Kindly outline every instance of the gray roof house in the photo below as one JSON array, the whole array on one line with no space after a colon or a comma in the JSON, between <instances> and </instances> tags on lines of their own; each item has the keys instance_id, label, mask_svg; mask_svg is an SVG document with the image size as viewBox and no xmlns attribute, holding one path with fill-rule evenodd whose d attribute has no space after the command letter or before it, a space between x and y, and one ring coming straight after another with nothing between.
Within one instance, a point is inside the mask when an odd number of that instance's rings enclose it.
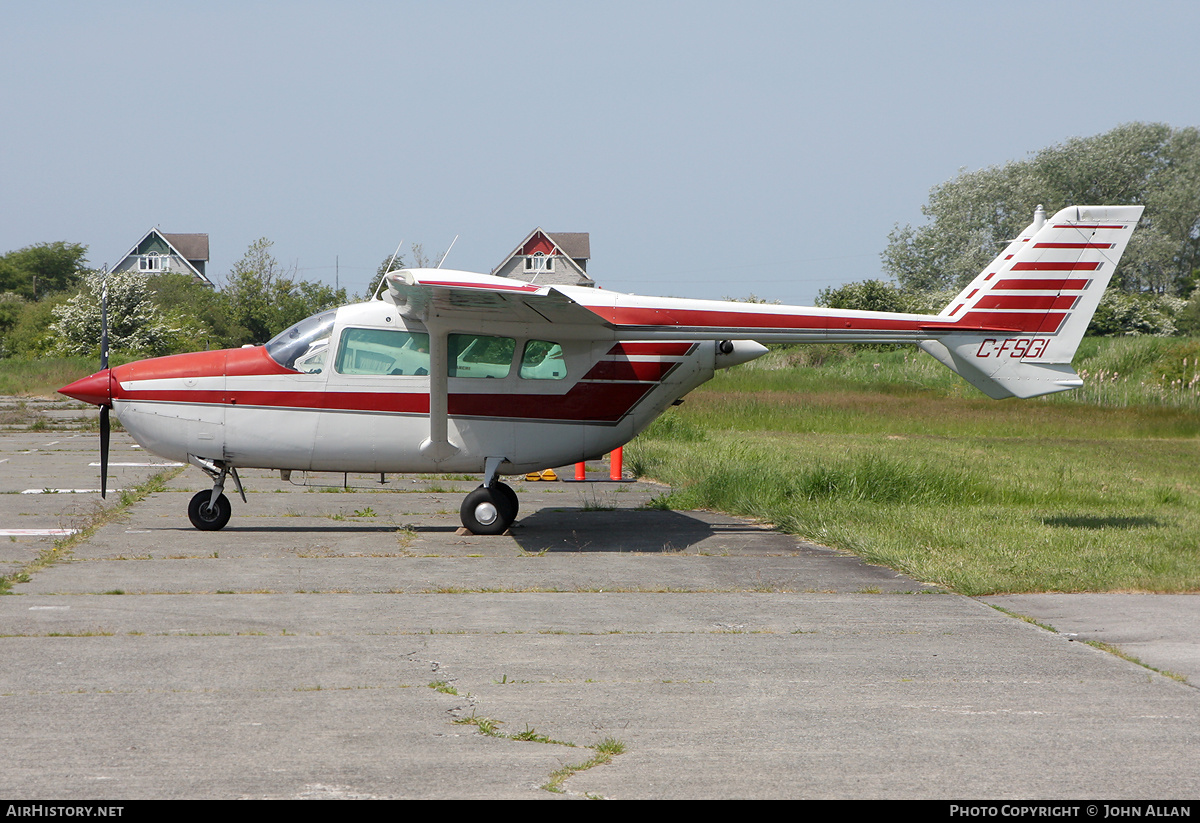
<instances>
[{"instance_id":1,"label":"gray roof house","mask_svg":"<svg viewBox=\"0 0 1200 823\"><path fill-rule=\"evenodd\" d=\"M169 272L192 275L199 284L214 286L204 273L209 257L209 234L168 234L153 228L135 244L112 271L136 270L153 274Z\"/></svg>"},{"instance_id":2,"label":"gray roof house","mask_svg":"<svg viewBox=\"0 0 1200 823\"><path fill-rule=\"evenodd\" d=\"M572 285L594 287L595 283L586 273L587 263L590 256L590 233L571 232L547 233L539 227L532 232L497 266L492 270L491 274L530 282L540 285Z\"/></svg>"}]
</instances>

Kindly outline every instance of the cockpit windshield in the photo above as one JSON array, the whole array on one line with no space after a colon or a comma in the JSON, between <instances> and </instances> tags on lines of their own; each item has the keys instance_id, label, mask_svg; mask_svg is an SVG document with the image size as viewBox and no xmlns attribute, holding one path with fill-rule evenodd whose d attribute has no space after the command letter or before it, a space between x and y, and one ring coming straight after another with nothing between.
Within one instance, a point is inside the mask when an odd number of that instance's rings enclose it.
<instances>
[{"instance_id":1,"label":"cockpit windshield","mask_svg":"<svg viewBox=\"0 0 1200 823\"><path fill-rule=\"evenodd\" d=\"M320 373L324 365L324 355L329 342L337 310L330 310L303 320L278 335L266 344L266 350L273 359L285 368L311 373Z\"/></svg>"}]
</instances>

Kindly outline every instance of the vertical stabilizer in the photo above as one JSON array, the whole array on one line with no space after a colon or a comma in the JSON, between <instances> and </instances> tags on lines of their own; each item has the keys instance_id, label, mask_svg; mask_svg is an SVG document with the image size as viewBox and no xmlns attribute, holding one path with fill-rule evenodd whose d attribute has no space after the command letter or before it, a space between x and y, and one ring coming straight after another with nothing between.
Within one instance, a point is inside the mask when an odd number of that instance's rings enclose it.
<instances>
[{"instance_id":1,"label":"vertical stabilizer","mask_svg":"<svg viewBox=\"0 0 1200 823\"><path fill-rule=\"evenodd\" d=\"M1083 383L1069 365L1142 213L1143 206L1071 206L1046 220L1042 212L939 316L938 329L948 332L921 343L920 347L992 397L1028 397L1075 388Z\"/></svg>"}]
</instances>

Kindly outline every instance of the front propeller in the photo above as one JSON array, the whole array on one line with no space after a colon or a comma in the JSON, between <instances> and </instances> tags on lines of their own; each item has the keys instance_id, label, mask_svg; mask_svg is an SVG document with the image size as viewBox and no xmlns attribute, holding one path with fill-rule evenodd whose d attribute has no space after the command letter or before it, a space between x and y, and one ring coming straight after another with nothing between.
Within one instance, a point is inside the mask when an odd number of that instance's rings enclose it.
<instances>
[{"instance_id":1,"label":"front propeller","mask_svg":"<svg viewBox=\"0 0 1200 823\"><path fill-rule=\"evenodd\" d=\"M99 422L100 428L100 462L101 476L100 481L102 499L106 497L106 490L109 455L110 428L109 419L110 406L100 406Z\"/></svg>"},{"instance_id":2,"label":"front propeller","mask_svg":"<svg viewBox=\"0 0 1200 823\"><path fill-rule=\"evenodd\" d=\"M108 374L109 400L108 404L100 406L99 424L100 430L101 493L102 499L106 499L106 491L109 454L110 430L109 414L111 407L111 374L109 370L108 353L109 346L107 316L107 265L106 263L102 280L101 311L101 372Z\"/></svg>"},{"instance_id":3,"label":"front propeller","mask_svg":"<svg viewBox=\"0 0 1200 823\"><path fill-rule=\"evenodd\" d=\"M109 414L112 404L111 371L108 364L109 358L109 347L107 317L107 270L103 282L101 300L101 371L76 381L60 389L58 393L99 406L101 489L102 498L106 498L107 474L109 458L110 426Z\"/></svg>"}]
</instances>

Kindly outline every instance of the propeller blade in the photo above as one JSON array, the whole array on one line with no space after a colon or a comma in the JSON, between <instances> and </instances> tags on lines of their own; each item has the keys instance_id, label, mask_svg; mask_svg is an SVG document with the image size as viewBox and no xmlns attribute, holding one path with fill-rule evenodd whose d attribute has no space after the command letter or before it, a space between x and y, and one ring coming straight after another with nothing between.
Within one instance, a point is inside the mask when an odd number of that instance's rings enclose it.
<instances>
[{"instance_id":1,"label":"propeller blade","mask_svg":"<svg viewBox=\"0 0 1200 823\"><path fill-rule=\"evenodd\" d=\"M109 454L110 427L109 422L110 406L101 406L99 419L100 427L100 478L102 498L106 498L106 490Z\"/></svg>"},{"instance_id":2,"label":"propeller blade","mask_svg":"<svg viewBox=\"0 0 1200 823\"><path fill-rule=\"evenodd\" d=\"M102 277L101 314L101 371L108 368L108 353L109 346L107 316L107 264L105 264Z\"/></svg>"},{"instance_id":3,"label":"propeller blade","mask_svg":"<svg viewBox=\"0 0 1200 823\"><path fill-rule=\"evenodd\" d=\"M110 423L109 418L110 406L106 405L100 407L100 433L101 493L102 499L106 498L106 492L109 452L110 430ZM105 264L102 279L101 312L101 371L108 369L109 351L109 345L107 315L107 264Z\"/></svg>"}]
</instances>

